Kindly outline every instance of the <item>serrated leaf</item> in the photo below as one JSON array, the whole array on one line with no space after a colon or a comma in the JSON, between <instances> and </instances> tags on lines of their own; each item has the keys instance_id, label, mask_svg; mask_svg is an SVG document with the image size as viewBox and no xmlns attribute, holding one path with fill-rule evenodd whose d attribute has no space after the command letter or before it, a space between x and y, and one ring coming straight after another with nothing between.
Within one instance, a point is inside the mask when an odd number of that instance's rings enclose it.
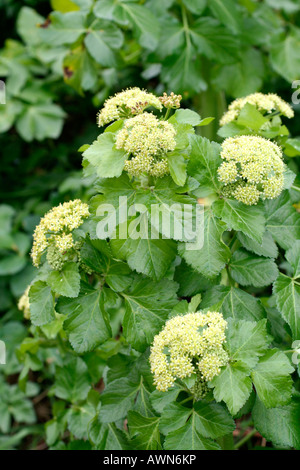
<instances>
[{"instance_id":1,"label":"serrated leaf","mask_svg":"<svg viewBox=\"0 0 300 470\"><path fill-rule=\"evenodd\" d=\"M229 318L231 317L236 320L244 320L257 321L261 319L265 316L264 310L259 300L248 293L238 288L219 285L207 290L204 294L201 304L201 309L209 308L210 310L217 311L223 314L224 318Z\"/></svg>"},{"instance_id":2,"label":"serrated leaf","mask_svg":"<svg viewBox=\"0 0 300 470\"><path fill-rule=\"evenodd\" d=\"M87 366L81 358L71 357L66 361L62 367L56 367L56 380L53 387L53 391L56 396L62 399L70 401L74 403L86 399L91 386Z\"/></svg>"},{"instance_id":3,"label":"serrated leaf","mask_svg":"<svg viewBox=\"0 0 300 470\"><path fill-rule=\"evenodd\" d=\"M268 440L279 446L286 446L293 447L300 450L300 398L295 396L289 405L281 407L268 409L264 406L262 402L257 398L256 402L252 411L252 415L254 420L254 424L257 430Z\"/></svg>"},{"instance_id":4,"label":"serrated leaf","mask_svg":"<svg viewBox=\"0 0 300 470\"><path fill-rule=\"evenodd\" d=\"M266 228L271 234L274 239L280 246L286 250L293 247L295 242L300 239L300 215L292 205L292 202L288 191L283 191L279 197L275 199L265 201L266 219Z\"/></svg>"},{"instance_id":5,"label":"serrated leaf","mask_svg":"<svg viewBox=\"0 0 300 470\"><path fill-rule=\"evenodd\" d=\"M199 18L196 22L194 22L190 31L192 41L200 54L212 59L216 60L220 63L231 63L235 62L238 56L239 44L236 38L225 28L220 25L218 21L210 17Z\"/></svg>"},{"instance_id":6,"label":"serrated leaf","mask_svg":"<svg viewBox=\"0 0 300 470\"><path fill-rule=\"evenodd\" d=\"M129 411L128 416L128 420L129 432L132 438L131 444L134 449L141 450L161 450L160 438L159 425L160 417L145 417L138 413L134 411Z\"/></svg>"},{"instance_id":7,"label":"serrated leaf","mask_svg":"<svg viewBox=\"0 0 300 470\"><path fill-rule=\"evenodd\" d=\"M289 360L283 352L274 349L268 351L260 360L251 374L254 385L259 398L267 408L270 408L285 405L289 402L291 398L293 381L290 374L294 372L294 368L290 364Z\"/></svg>"},{"instance_id":8,"label":"serrated leaf","mask_svg":"<svg viewBox=\"0 0 300 470\"><path fill-rule=\"evenodd\" d=\"M215 142L211 142L204 137L196 135L190 135L189 139L191 147L190 156L190 160L188 166L188 173L192 175L200 184L200 188L203 192L204 188L207 193L218 193L220 188L220 183L217 174L217 169L221 163L220 152L220 145Z\"/></svg>"},{"instance_id":9,"label":"serrated leaf","mask_svg":"<svg viewBox=\"0 0 300 470\"><path fill-rule=\"evenodd\" d=\"M239 201L228 199L223 199L213 203L212 209L215 215L220 218L226 223L228 227L238 231L242 231L246 235L261 244L265 228L265 220L263 212L259 207L253 206L247 206Z\"/></svg>"},{"instance_id":10,"label":"serrated leaf","mask_svg":"<svg viewBox=\"0 0 300 470\"><path fill-rule=\"evenodd\" d=\"M90 423L89 432L89 436L91 440L95 445L97 450L128 450L129 448L127 437L125 433L116 427L115 423L101 423L97 417Z\"/></svg>"},{"instance_id":11,"label":"serrated leaf","mask_svg":"<svg viewBox=\"0 0 300 470\"><path fill-rule=\"evenodd\" d=\"M241 24L239 11L236 4L233 0L210 0L209 6L213 13L220 21L222 23L229 27L229 29L236 33L240 32L241 28Z\"/></svg>"},{"instance_id":12,"label":"serrated leaf","mask_svg":"<svg viewBox=\"0 0 300 470\"><path fill-rule=\"evenodd\" d=\"M237 237L240 242L247 250L252 252L260 256L268 257L273 258L277 258L278 254L278 249L274 241L270 232L266 231L263 235L262 243L258 243L257 241L253 240L242 232L237 232Z\"/></svg>"},{"instance_id":13,"label":"serrated leaf","mask_svg":"<svg viewBox=\"0 0 300 470\"><path fill-rule=\"evenodd\" d=\"M136 4L129 1L118 3L114 13L114 18L122 22L130 22L133 26L137 38L140 45L146 49L154 50L158 43L160 31L160 27L159 23L153 14L151 10L143 5Z\"/></svg>"},{"instance_id":14,"label":"serrated leaf","mask_svg":"<svg viewBox=\"0 0 300 470\"><path fill-rule=\"evenodd\" d=\"M43 281L36 281L30 288L29 292L30 312L31 320L34 325L40 326L48 323L55 319L54 300L54 295L52 292L50 287Z\"/></svg>"},{"instance_id":15,"label":"serrated leaf","mask_svg":"<svg viewBox=\"0 0 300 470\"><path fill-rule=\"evenodd\" d=\"M52 291L60 295L67 297L77 297L79 293L80 287L80 277L77 264L69 262L71 263L66 263L60 271L51 271L47 279L47 284L51 287Z\"/></svg>"},{"instance_id":16,"label":"serrated leaf","mask_svg":"<svg viewBox=\"0 0 300 470\"><path fill-rule=\"evenodd\" d=\"M244 367L237 363L228 364L226 367L222 368L221 373L213 379L211 383L214 388L213 390L214 396L217 402L224 401L232 415L235 415L241 408L243 406L250 395L252 388L252 382L245 372Z\"/></svg>"},{"instance_id":17,"label":"serrated leaf","mask_svg":"<svg viewBox=\"0 0 300 470\"><path fill-rule=\"evenodd\" d=\"M175 93L179 92L189 94L193 94L207 89L207 84L201 75L199 59L194 60L195 50L193 46L179 50L179 55L173 55L168 57L165 61L162 68L162 76L164 81Z\"/></svg>"},{"instance_id":18,"label":"serrated leaf","mask_svg":"<svg viewBox=\"0 0 300 470\"><path fill-rule=\"evenodd\" d=\"M105 291L100 289L96 290L88 284L83 282L81 287L81 291L78 297L74 299L59 299L57 310L63 314L68 315L64 323L65 330L69 335L69 339L73 347L77 353L83 353L91 350L111 337L111 330L108 316L105 305L106 298Z\"/></svg>"},{"instance_id":19,"label":"serrated leaf","mask_svg":"<svg viewBox=\"0 0 300 470\"><path fill-rule=\"evenodd\" d=\"M226 332L226 342L227 340L226 348L230 357L231 361L237 361L240 366L243 365L245 371L249 372L257 363L259 359L265 352L270 341L266 328L266 319L262 319L258 323L243 320L237 321L230 319L228 321L228 328Z\"/></svg>"},{"instance_id":20,"label":"serrated leaf","mask_svg":"<svg viewBox=\"0 0 300 470\"><path fill-rule=\"evenodd\" d=\"M280 274L276 280L273 286L273 291L276 297L277 308L281 313L283 317L289 325L292 331L293 337L296 341L300 336L300 286L295 280L284 275L285 274Z\"/></svg>"},{"instance_id":21,"label":"serrated leaf","mask_svg":"<svg viewBox=\"0 0 300 470\"><path fill-rule=\"evenodd\" d=\"M75 437L79 439L86 439L88 435L88 428L90 423L95 416L95 409L93 405L89 403L85 403L79 407L73 408L70 409L68 415L68 428Z\"/></svg>"},{"instance_id":22,"label":"serrated leaf","mask_svg":"<svg viewBox=\"0 0 300 470\"><path fill-rule=\"evenodd\" d=\"M204 437L200 435L195 424L195 414L193 414L189 420L184 426L180 428L175 431L170 432L167 436L165 440L164 447L167 450L219 450L220 448L218 444L212 440Z\"/></svg>"},{"instance_id":23,"label":"serrated leaf","mask_svg":"<svg viewBox=\"0 0 300 470\"><path fill-rule=\"evenodd\" d=\"M126 260L131 269L148 276L157 281L161 279L165 274L167 270L176 256L176 244L173 240L138 239L136 240L129 238L125 240L121 239L111 240L112 251L117 258Z\"/></svg>"},{"instance_id":24,"label":"serrated leaf","mask_svg":"<svg viewBox=\"0 0 300 470\"><path fill-rule=\"evenodd\" d=\"M232 276L235 281L244 286L253 285L251 286L259 287L266 286L274 282L278 275L278 270L277 266L273 260L268 258L260 257L250 253L243 249L235 251L230 261L231 273Z\"/></svg>"},{"instance_id":25,"label":"serrated leaf","mask_svg":"<svg viewBox=\"0 0 300 470\"><path fill-rule=\"evenodd\" d=\"M178 248L180 254L185 260L193 268L208 278L212 278L218 275L230 258L230 250L224 243L222 239L222 235L226 228L225 224L214 216L211 210L207 209L204 213L204 241L202 249L197 249L197 245L195 243L195 249L190 249L188 250L185 244L181 243Z\"/></svg>"},{"instance_id":26,"label":"serrated leaf","mask_svg":"<svg viewBox=\"0 0 300 470\"><path fill-rule=\"evenodd\" d=\"M83 152L83 156L94 166L99 177L106 178L119 177L123 170L126 158L126 152L115 148L114 134L110 133L104 133L99 136L88 149Z\"/></svg>"},{"instance_id":27,"label":"serrated leaf","mask_svg":"<svg viewBox=\"0 0 300 470\"><path fill-rule=\"evenodd\" d=\"M288 250L285 255L285 256L287 260L290 264L293 269L293 276L296 280L300 275L300 240L297 240L293 247Z\"/></svg>"},{"instance_id":28,"label":"serrated leaf","mask_svg":"<svg viewBox=\"0 0 300 470\"><path fill-rule=\"evenodd\" d=\"M194 419L194 423L197 430L201 436L214 439L227 434L233 431L235 427L234 422L226 410L220 405L212 403L195 402L193 408L187 408L177 403L173 403L165 407L161 417L160 426L161 431L167 436L169 433L178 429L185 425L189 419Z\"/></svg>"},{"instance_id":29,"label":"serrated leaf","mask_svg":"<svg viewBox=\"0 0 300 470\"><path fill-rule=\"evenodd\" d=\"M123 331L126 339L137 351L144 351L148 345L152 342L154 335L159 332L166 320L170 312L177 302L176 293L177 285L169 280L164 280L158 283L145 279L137 279L127 291L120 294L124 297L126 310L123 322Z\"/></svg>"}]
</instances>

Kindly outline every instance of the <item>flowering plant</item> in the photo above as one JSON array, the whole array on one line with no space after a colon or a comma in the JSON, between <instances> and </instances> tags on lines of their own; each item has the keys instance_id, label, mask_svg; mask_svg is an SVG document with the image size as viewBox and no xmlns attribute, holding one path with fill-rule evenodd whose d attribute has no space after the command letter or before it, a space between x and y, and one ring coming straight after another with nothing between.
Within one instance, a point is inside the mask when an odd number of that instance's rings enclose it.
<instances>
[{"instance_id":1,"label":"flowering plant","mask_svg":"<svg viewBox=\"0 0 300 470\"><path fill-rule=\"evenodd\" d=\"M254 430L276 446L300 448L299 366L292 359L295 355L294 343L300 336L299 234L300 218L294 205L298 200L298 191L286 153L289 132L280 118L291 118L293 113L289 105L275 95L254 94L233 103L222 119L219 133L225 140L220 144L200 136L199 129L211 122L210 118L203 119L194 111L180 107L181 96L173 94L160 96L133 87L107 100L97 117L101 132L93 144L82 146L84 178L93 186L93 196L87 204L77 200L59 205L43 217L35 231L31 258L39 269L36 277L20 300L19 307L32 322L31 335L21 346L19 354L24 363L23 384L30 369L34 367L33 357L55 369L56 381L50 393L61 401L53 404L53 419L46 424L48 444L53 448L63 447L66 428L78 440L95 449L220 449L240 447L242 440L234 442L233 432L244 416L250 416ZM171 230L176 228L196 225L196 236L191 239L185 231ZM125 219L120 210L125 198L131 204ZM152 206L158 204L161 217L152 218ZM195 215L200 205L203 209L200 220ZM187 210L188 218L183 218L181 209Z\"/></svg>"}]
</instances>

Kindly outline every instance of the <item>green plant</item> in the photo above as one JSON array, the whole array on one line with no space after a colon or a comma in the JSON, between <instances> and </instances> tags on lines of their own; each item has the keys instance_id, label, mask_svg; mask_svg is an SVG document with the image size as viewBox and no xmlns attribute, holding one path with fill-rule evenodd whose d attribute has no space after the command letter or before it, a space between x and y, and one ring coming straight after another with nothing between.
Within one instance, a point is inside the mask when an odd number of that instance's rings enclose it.
<instances>
[{"instance_id":1,"label":"green plant","mask_svg":"<svg viewBox=\"0 0 300 470\"><path fill-rule=\"evenodd\" d=\"M221 154L226 145L210 141L194 132L212 121L189 109L180 108L180 97L163 95L160 100L150 94L141 96L140 90L132 89L106 102L98 118L101 126L103 115L108 125L93 143L82 147L84 177L93 182L94 194L89 203L89 218L86 204L76 201L59 205L43 218L35 231L32 257L39 270L27 293L31 320L30 335L19 345L18 358L25 364L18 383L25 392L29 370L41 371L48 382L53 418L46 423L46 441L50 448L139 449L216 449L239 448L246 440L233 441L234 424L247 415L254 427L275 447L300 448L300 424L299 367L291 358L295 358L300 329L299 298L300 217L292 203L299 189L294 183L295 174L289 168L287 155L278 175L271 164L266 177L266 132L272 133L273 147L285 150L288 134L279 117L267 114L256 104L245 103L235 117L241 135L259 136L254 154L248 153L247 164L263 161L262 178L274 178L278 192L261 192L260 199L240 202L224 183ZM245 163L244 142L237 137L232 152L240 173ZM245 185L252 184L253 167L250 174L233 175ZM170 132L164 141L156 137L162 128ZM192 231L195 223L203 227L203 244L200 231ZM204 207L202 218L197 218L200 201ZM125 219L122 210L125 200L129 207ZM254 179L259 191L265 180ZM159 207L158 218L152 215L153 206ZM188 209L188 219L182 218L182 208ZM28 316L28 304L23 300L22 304ZM137 102L126 105L129 96Z\"/></svg>"}]
</instances>

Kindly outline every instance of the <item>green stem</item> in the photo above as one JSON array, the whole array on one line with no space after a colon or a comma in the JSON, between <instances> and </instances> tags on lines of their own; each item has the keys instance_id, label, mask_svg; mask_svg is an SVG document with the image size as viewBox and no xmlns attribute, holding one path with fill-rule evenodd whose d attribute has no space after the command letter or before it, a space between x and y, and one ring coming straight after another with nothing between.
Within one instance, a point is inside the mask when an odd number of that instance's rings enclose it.
<instances>
[{"instance_id":1,"label":"green stem","mask_svg":"<svg viewBox=\"0 0 300 470\"><path fill-rule=\"evenodd\" d=\"M234 449L239 449L241 447L247 442L256 434L257 430L255 428L250 432L243 438L234 445Z\"/></svg>"},{"instance_id":2,"label":"green stem","mask_svg":"<svg viewBox=\"0 0 300 470\"><path fill-rule=\"evenodd\" d=\"M300 188L294 185L292 185L291 188L292 189L296 191L300 192Z\"/></svg>"},{"instance_id":3,"label":"green stem","mask_svg":"<svg viewBox=\"0 0 300 470\"><path fill-rule=\"evenodd\" d=\"M168 108L164 117L164 120L167 120L170 114L171 110L171 108Z\"/></svg>"}]
</instances>

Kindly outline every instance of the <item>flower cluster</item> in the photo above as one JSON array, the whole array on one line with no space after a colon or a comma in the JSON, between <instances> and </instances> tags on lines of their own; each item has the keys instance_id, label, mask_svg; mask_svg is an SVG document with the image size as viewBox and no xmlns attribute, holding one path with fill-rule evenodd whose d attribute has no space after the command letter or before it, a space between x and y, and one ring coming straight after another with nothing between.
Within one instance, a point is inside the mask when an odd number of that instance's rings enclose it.
<instances>
[{"instance_id":1,"label":"flower cluster","mask_svg":"<svg viewBox=\"0 0 300 470\"><path fill-rule=\"evenodd\" d=\"M168 96L164 91L163 96L159 97L160 102L162 103L165 108L176 109L176 108L180 108L180 102L182 98L182 96L180 95L175 95L172 91L171 94Z\"/></svg>"},{"instance_id":2,"label":"flower cluster","mask_svg":"<svg viewBox=\"0 0 300 470\"><path fill-rule=\"evenodd\" d=\"M125 121L124 126L117 134L116 139L116 148L125 150L132 158L126 161L124 169L134 176L140 176L144 173L154 176L161 177L169 173L168 164L165 156L168 151L174 150L176 143L175 138L176 132L174 127L166 121L161 121L151 113L145 112Z\"/></svg>"},{"instance_id":3,"label":"flower cluster","mask_svg":"<svg viewBox=\"0 0 300 470\"><path fill-rule=\"evenodd\" d=\"M268 94L258 93L254 93L242 98L240 98L235 100L229 105L228 110L223 116L220 121L220 125L222 126L229 123L233 121L238 117L240 112L247 103L248 103L256 107L260 112L265 113L270 113L274 111L277 111L286 117L291 118L294 116L294 112L290 105L277 95L272 93Z\"/></svg>"},{"instance_id":4,"label":"flower cluster","mask_svg":"<svg viewBox=\"0 0 300 470\"><path fill-rule=\"evenodd\" d=\"M54 251L55 258L57 254L63 255L70 250L76 247L71 231L78 228L89 215L88 205L78 200L74 200L59 205L50 210L41 220L34 233L33 238L34 239L31 254L34 266L38 267L40 263L40 259L44 251L51 246Z\"/></svg>"},{"instance_id":5,"label":"flower cluster","mask_svg":"<svg viewBox=\"0 0 300 470\"><path fill-rule=\"evenodd\" d=\"M18 309L23 312L25 320L26 319L30 319L30 311L29 294L30 284L26 289L22 296L20 298L18 302Z\"/></svg>"},{"instance_id":6,"label":"flower cluster","mask_svg":"<svg viewBox=\"0 0 300 470\"><path fill-rule=\"evenodd\" d=\"M163 391L167 391L174 383L176 378L183 379L197 373L203 382L211 381L213 377L219 374L222 366L226 365L229 359L227 354L223 347L225 340L225 331L227 323L219 312L208 312L206 313L198 312L194 313L190 313L183 316L178 315L167 321L164 328L154 339L150 356L151 370L154 375L154 382L158 390Z\"/></svg>"},{"instance_id":7,"label":"flower cluster","mask_svg":"<svg viewBox=\"0 0 300 470\"><path fill-rule=\"evenodd\" d=\"M159 99L151 93L144 91L137 87L135 87L118 93L113 97L106 100L103 107L97 116L99 128L100 127L113 121L142 113L145 109L152 106L160 110L162 109L162 105Z\"/></svg>"},{"instance_id":8,"label":"flower cluster","mask_svg":"<svg viewBox=\"0 0 300 470\"><path fill-rule=\"evenodd\" d=\"M225 184L224 196L233 197L244 204L251 205L256 204L260 198L265 199L272 199L278 197L283 189L284 181L284 166L281 149L274 143L261 137L253 136L240 136L232 138L226 138L222 145L221 158L224 160L218 169L218 179Z\"/></svg>"}]
</instances>

